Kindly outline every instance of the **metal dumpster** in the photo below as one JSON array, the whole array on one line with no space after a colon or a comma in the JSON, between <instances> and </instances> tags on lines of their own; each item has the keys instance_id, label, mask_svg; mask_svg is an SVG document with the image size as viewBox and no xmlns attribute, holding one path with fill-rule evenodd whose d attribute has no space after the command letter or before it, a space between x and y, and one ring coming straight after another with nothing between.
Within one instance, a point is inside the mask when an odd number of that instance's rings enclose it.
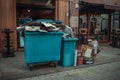
<instances>
[{"instance_id":1,"label":"metal dumpster","mask_svg":"<svg viewBox=\"0 0 120 80\"><path fill-rule=\"evenodd\" d=\"M75 56L75 49L76 41L79 39L75 38L63 38L62 43L61 54L61 58L60 62L62 66L74 66L74 62L75 58L74 60Z\"/></svg>"},{"instance_id":2,"label":"metal dumpster","mask_svg":"<svg viewBox=\"0 0 120 80\"><path fill-rule=\"evenodd\" d=\"M46 32L48 33L40 32L35 31L37 32L27 31L25 31L25 44L24 49L25 59L28 66L30 70L32 69L32 65L36 63L51 62L51 61L53 62L60 61L60 55L61 47L61 43L63 32Z\"/></svg>"}]
</instances>

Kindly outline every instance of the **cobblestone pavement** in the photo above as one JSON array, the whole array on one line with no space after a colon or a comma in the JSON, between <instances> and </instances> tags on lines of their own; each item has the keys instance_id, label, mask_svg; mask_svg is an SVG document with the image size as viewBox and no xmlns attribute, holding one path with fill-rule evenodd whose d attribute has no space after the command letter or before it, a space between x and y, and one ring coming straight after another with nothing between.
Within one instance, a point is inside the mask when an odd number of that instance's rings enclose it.
<instances>
[{"instance_id":1,"label":"cobblestone pavement","mask_svg":"<svg viewBox=\"0 0 120 80\"><path fill-rule=\"evenodd\" d=\"M83 68L77 69L66 71L55 73L38 76L34 77L27 78L21 79L18 80L120 80L120 61L116 61L118 62L113 62L105 64L99 65L94 66L90 67Z\"/></svg>"},{"instance_id":2,"label":"cobblestone pavement","mask_svg":"<svg viewBox=\"0 0 120 80\"><path fill-rule=\"evenodd\" d=\"M106 44L102 45L101 45L101 51L97 56L96 60L94 64L86 65L82 64L84 65L72 66L64 67L60 65L59 65L55 68L49 66L49 64L44 64L46 65L41 64L35 65L32 71L29 71L27 66L25 62L25 59L24 52L16 52L16 57L2 58L1 54L0 57L0 80L11 80L22 79L31 77L38 76L42 75L43 76L42 80L55 80L53 79L60 80L68 80L65 78L68 78L70 80L83 80L87 79L86 80L92 77L95 78L96 78L98 77L93 77L97 72L95 73L91 73L93 75L90 77L89 78L90 74L88 77L84 77L81 75L86 75L91 72L86 68L89 67L90 67L90 70L96 71L100 69L98 69L91 68L95 66L95 68L99 65L105 64L107 63L116 62L120 61L120 49L118 48L113 48L110 46ZM116 68L116 71L114 69L114 67L111 72L118 71L117 70ZM101 73L98 73L99 74L105 73L103 69L100 70L103 70ZM59 76L57 76L56 77L55 79L54 77L56 76L53 76L54 75L56 75L59 74ZM46 78L47 78L47 77L43 77L45 76L44 75L48 76L48 77L48 79L43 79ZM36 79L35 80L39 79L37 80L40 80L41 78L41 77ZM111 80L118 80L116 79L108 79ZM72 76L70 72L74 73ZM50 76L54 78L52 78L49 78L49 77ZM76 71L80 70L80 72L78 72ZM65 73L67 74L62 74ZM117 72L116 74L118 75ZM95 80L97 79L92 79ZM107 67L109 67L108 65ZM56 73L57 71L58 73ZM47 73L48 75L46 75ZM97 75L99 76L101 75ZM104 80L106 80L105 78ZM80 76L79 74L80 73Z\"/></svg>"}]
</instances>

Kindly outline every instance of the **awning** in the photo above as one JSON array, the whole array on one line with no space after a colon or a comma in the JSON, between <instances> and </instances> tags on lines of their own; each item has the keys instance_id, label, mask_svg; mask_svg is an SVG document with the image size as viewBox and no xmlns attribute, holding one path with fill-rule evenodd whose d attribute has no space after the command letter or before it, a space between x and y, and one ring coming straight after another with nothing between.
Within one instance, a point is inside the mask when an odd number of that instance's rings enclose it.
<instances>
[{"instance_id":1,"label":"awning","mask_svg":"<svg viewBox=\"0 0 120 80\"><path fill-rule=\"evenodd\" d=\"M22 0L17 0L16 3L17 8L21 8L34 9L48 9L46 10L50 9L48 10L54 10L55 8L55 1L53 0L26 0L28 1Z\"/></svg>"},{"instance_id":2,"label":"awning","mask_svg":"<svg viewBox=\"0 0 120 80\"><path fill-rule=\"evenodd\" d=\"M113 9L109 9L105 8L104 4L100 4L92 3L81 1L79 3L80 9L80 13L83 14L88 13L95 14L99 13L98 14L104 13L108 14L106 13L111 13L115 11Z\"/></svg>"},{"instance_id":3,"label":"awning","mask_svg":"<svg viewBox=\"0 0 120 80\"><path fill-rule=\"evenodd\" d=\"M34 9L38 9L45 10L54 10L55 8L55 6L51 6L41 5L27 4L17 4L16 7L19 8Z\"/></svg>"},{"instance_id":4,"label":"awning","mask_svg":"<svg viewBox=\"0 0 120 80\"><path fill-rule=\"evenodd\" d=\"M108 5L104 5L105 10L106 9L109 9L117 11L120 11L120 7L118 6L114 6Z\"/></svg>"}]
</instances>

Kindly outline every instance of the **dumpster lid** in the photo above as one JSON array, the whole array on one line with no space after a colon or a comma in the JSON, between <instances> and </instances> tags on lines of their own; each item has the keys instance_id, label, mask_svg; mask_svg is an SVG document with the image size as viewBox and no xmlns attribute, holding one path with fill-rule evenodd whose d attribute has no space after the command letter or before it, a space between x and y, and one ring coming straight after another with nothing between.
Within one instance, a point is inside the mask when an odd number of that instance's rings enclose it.
<instances>
[{"instance_id":1,"label":"dumpster lid","mask_svg":"<svg viewBox=\"0 0 120 80\"><path fill-rule=\"evenodd\" d=\"M63 32L45 32L33 31L25 31L25 34L33 34L33 35L38 34L47 35L45 34L53 35L57 35L55 34L59 35L63 35Z\"/></svg>"}]
</instances>

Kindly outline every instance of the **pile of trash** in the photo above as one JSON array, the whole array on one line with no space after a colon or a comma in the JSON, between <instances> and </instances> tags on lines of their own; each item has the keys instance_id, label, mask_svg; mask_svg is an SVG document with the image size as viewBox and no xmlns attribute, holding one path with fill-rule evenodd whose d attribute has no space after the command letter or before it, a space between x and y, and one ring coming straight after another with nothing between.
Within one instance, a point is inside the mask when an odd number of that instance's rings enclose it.
<instances>
[{"instance_id":1,"label":"pile of trash","mask_svg":"<svg viewBox=\"0 0 120 80\"><path fill-rule=\"evenodd\" d=\"M30 22L28 23L22 24L21 26L17 27L17 31L19 32L23 32L21 33L24 34L24 31L33 31L46 32L54 32L63 31L64 33L63 37L65 38L72 37L73 37L73 35L72 28L66 25L59 24L55 24L42 22L41 23L35 22Z\"/></svg>"}]
</instances>

